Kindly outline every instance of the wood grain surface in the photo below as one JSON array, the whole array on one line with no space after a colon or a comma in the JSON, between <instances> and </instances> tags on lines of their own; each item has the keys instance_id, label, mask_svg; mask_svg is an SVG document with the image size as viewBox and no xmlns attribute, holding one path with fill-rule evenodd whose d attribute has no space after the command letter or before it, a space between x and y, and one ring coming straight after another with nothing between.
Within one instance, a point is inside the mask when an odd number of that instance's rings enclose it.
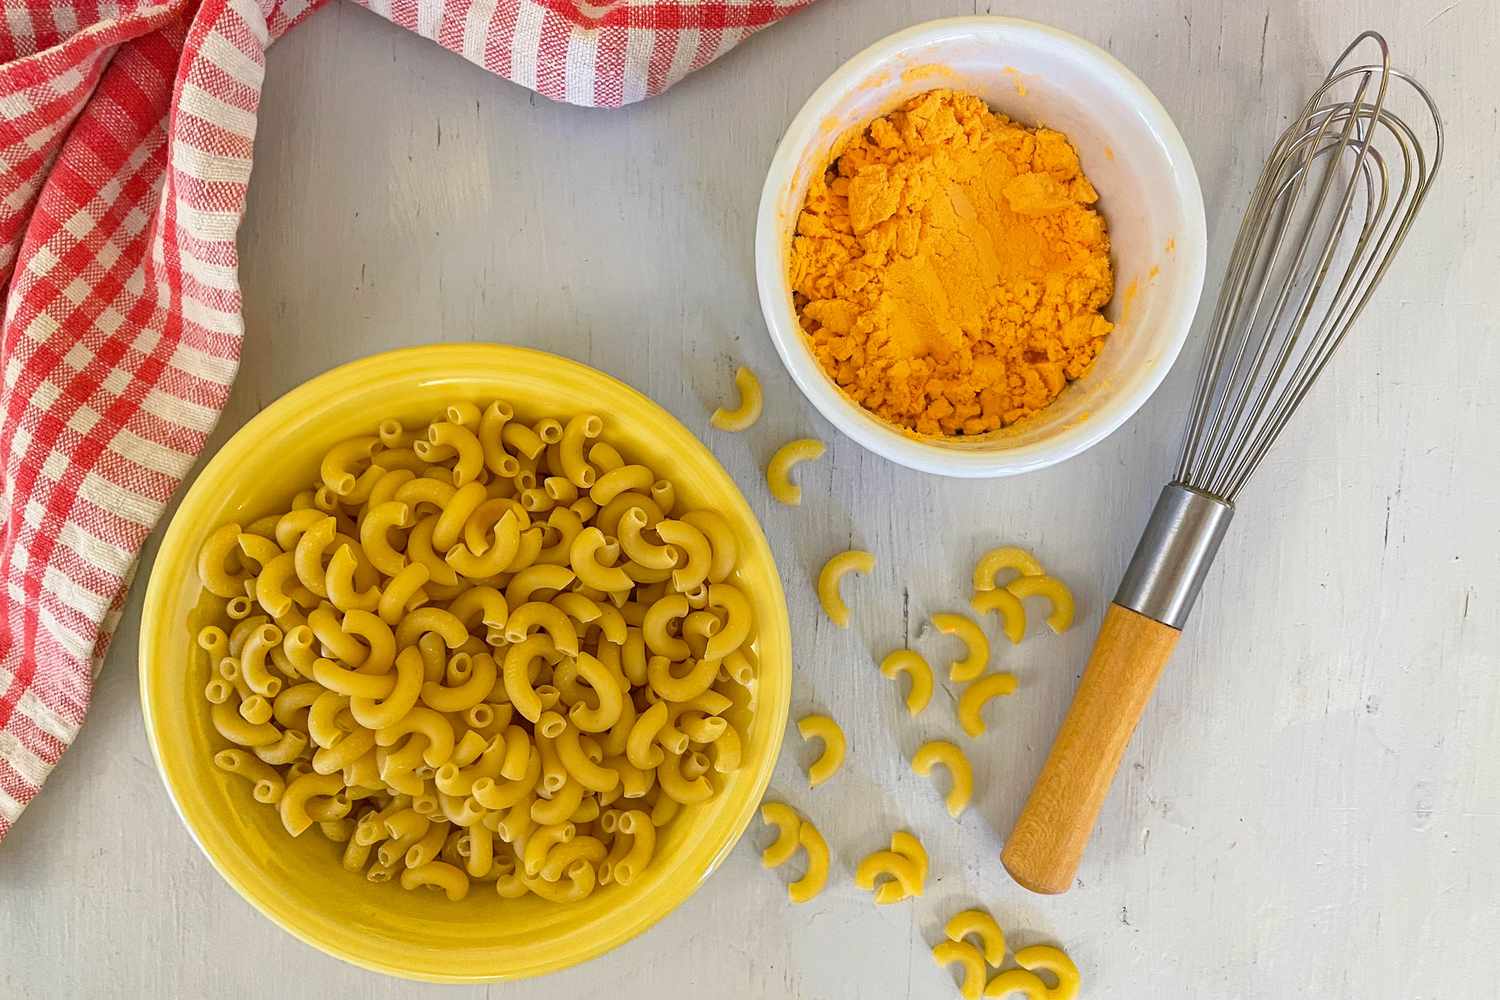
<instances>
[{"instance_id":1,"label":"wood grain surface","mask_svg":"<svg viewBox=\"0 0 1500 1000\"><path fill-rule=\"evenodd\" d=\"M1037 893L1064 893L1072 887L1080 863L1124 753L1179 638L1180 631L1113 602L1107 606L1099 634L1073 698L1040 772L1007 839L1002 854L1003 864L1018 884Z\"/></svg>"},{"instance_id":2,"label":"wood grain surface","mask_svg":"<svg viewBox=\"0 0 1500 1000\"><path fill-rule=\"evenodd\" d=\"M651 102L616 113L551 105L347 3L333 3L271 50L242 249L248 334L241 373L213 446L269 401L327 367L393 346L444 341L505 341L555 350L613 373L653 396L707 440L761 515L785 579L798 657L792 716L826 710L846 725L850 758L837 778L809 793L804 769L815 748L788 741L771 789L820 823L835 854L830 890L804 908L786 905L786 872L759 868L766 832L753 830L691 900L643 936L592 964L532 982L472 988L432 988L371 975L313 951L260 917L215 874L173 811L147 750L137 693L137 623L153 541L80 738L0 850L0 997L552 998L954 998L956 979L928 956L949 914L976 904L993 910L1014 947L1059 941L1079 964L1089 1000L1324 997L1363 1000L1485 997L1500 974L1500 617L1499 420L1500 117L1493 77L1500 8L1486 0L1016 1L976 9L1048 21L1100 44L1141 75L1175 118L1196 161L1208 206L1210 303L1242 210L1273 137L1347 40L1367 26L1387 33L1399 64L1429 85L1446 114L1451 148L1429 205L1368 313L1246 493L1188 628L1126 755L1073 891L1044 899L1014 886L997 856L1064 713L1113 590L1174 459L1200 341L1135 419L1083 457L1009 482L950 482L893 467L833 432L786 378L761 323L752 274L753 212L779 134L806 97L842 60L894 29L977 5L929 0L822 0ZM999 541L1028 545L1077 591L1079 623L1062 638L1036 627L1019 648L997 641L997 664L1018 674L1021 690L987 709L988 735L964 742L947 685L915 722L874 663L907 641L941 664L958 653L956 639L921 634L930 612L963 609L974 557ZM900 827L919 832L934 859L926 898L878 909L851 882L853 865ZM932 782L909 771L908 755L934 737L957 738L976 764L976 805L954 824ZM838 631L818 611L810 582L828 554L854 545L878 553L876 572L847 586L854 625ZM829 455L800 471L807 501L796 511L770 501L759 472L775 446L802 434L823 437ZM706 420L742 362L761 373L768 401L762 423L744 436L712 432Z\"/></svg>"}]
</instances>

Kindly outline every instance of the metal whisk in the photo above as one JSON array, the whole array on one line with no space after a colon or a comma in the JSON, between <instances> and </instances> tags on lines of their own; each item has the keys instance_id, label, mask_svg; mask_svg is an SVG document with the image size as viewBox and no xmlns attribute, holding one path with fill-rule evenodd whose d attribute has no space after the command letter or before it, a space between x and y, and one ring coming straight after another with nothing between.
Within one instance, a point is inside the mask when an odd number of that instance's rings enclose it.
<instances>
[{"instance_id":1,"label":"metal whisk","mask_svg":"<svg viewBox=\"0 0 1500 1000\"><path fill-rule=\"evenodd\" d=\"M1378 33L1366 31L1348 46L1273 149L1242 222L1216 308L1175 480L1164 488L1108 612L1072 705L1001 857L1021 886L1052 894L1068 888L1126 745L1177 639L1233 514L1233 503L1360 314L1399 250L1430 188L1442 157L1443 127L1435 102L1419 82L1391 68L1388 45ZM1420 135L1387 104L1395 82L1413 91L1431 128ZM1359 50L1378 49L1378 62L1346 66ZM1422 142L1431 136L1431 159Z\"/></svg>"}]
</instances>

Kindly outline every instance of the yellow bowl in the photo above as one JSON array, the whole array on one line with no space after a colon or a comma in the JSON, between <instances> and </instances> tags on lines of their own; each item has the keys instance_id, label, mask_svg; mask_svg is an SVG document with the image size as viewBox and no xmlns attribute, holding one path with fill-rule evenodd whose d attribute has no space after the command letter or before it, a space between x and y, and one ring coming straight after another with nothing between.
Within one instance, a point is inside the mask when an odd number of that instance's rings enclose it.
<instances>
[{"instance_id":1,"label":"yellow bowl","mask_svg":"<svg viewBox=\"0 0 1500 1000\"><path fill-rule=\"evenodd\" d=\"M789 626L779 578L765 536L734 482L706 448L677 420L637 391L596 370L547 353L503 346L457 345L408 349L382 354L327 372L287 394L254 418L221 449L187 493L164 538L147 593L141 635L141 691L148 737L169 794L199 847L233 888L277 924L318 949L372 970L429 981L470 982L517 978L562 969L598 955L643 931L688 897L727 854L751 819L774 768L788 712L791 665ZM739 581L755 605L761 670L755 708L746 733L744 763L706 804L686 809L664 831L655 862L629 887L607 886L576 905L501 899L493 892L476 891L457 904L436 893L404 891L393 883L378 886L340 868L338 847L314 832L294 840L285 833L274 809L252 801L248 784L215 768L210 757L224 745L211 726L204 694L208 666L194 654L193 624L200 613L196 553L207 532L224 522L244 522L286 506L293 493L315 479L321 454L339 439L372 431L379 419L428 420L449 401L505 398L525 417L596 412L606 417L605 439L673 480L683 504L719 510L734 528L740 544Z\"/></svg>"}]
</instances>

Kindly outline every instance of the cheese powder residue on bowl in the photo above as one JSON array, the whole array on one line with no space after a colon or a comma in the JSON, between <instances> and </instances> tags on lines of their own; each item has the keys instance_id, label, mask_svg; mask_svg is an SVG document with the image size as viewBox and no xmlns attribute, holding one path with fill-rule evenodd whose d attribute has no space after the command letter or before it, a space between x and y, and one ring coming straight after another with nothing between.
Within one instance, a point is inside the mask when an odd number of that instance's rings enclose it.
<instances>
[{"instance_id":1,"label":"cheese powder residue on bowl","mask_svg":"<svg viewBox=\"0 0 1500 1000\"><path fill-rule=\"evenodd\" d=\"M1066 135L1044 128L1027 128L991 111L981 99L948 89L919 95L845 139L826 172L812 180L792 246L790 278L800 321L822 366L855 401L890 423L924 435L973 435L1006 426L1045 406L1090 367L1112 326L1100 313L1114 289L1106 225L1093 206L1098 197Z\"/></svg>"}]
</instances>

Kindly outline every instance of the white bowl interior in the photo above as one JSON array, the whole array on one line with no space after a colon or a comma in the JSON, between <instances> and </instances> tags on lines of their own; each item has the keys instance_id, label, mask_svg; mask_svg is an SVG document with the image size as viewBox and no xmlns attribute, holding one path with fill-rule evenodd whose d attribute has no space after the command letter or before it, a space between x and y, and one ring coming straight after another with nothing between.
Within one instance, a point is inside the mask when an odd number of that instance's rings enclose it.
<instances>
[{"instance_id":1,"label":"white bowl interior","mask_svg":"<svg viewBox=\"0 0 1500 1000\"><path fill-rule=\"evenodd\" d=\"M815 93L783 139L762 203L757 253L763 307L776 344L795 379L826 417L865 446L906 465L952 475L1000 475L1029 470L1069 457L1112 432L1149 396L1172 363L1190 324L1202 283L1205 243L1201 196L1191 162L1169 118L1142 84L1102 51L1071 36L1033 24L996 18L969 18L924 25L885 40L853 59ZM1070 384L1045 410L1005 430L973 440L915 439L877 420L841 392L814 359L798 326L787 280L790 242L810 181L826 164L838 138L913 96L935 88L958 89L979 95L995 110L1025 124L1055 128L1070 137L1096 190L1111 236L1117 290L1104 315L1117 325L1089 374Z\"/></svg>"}]
</instances>

